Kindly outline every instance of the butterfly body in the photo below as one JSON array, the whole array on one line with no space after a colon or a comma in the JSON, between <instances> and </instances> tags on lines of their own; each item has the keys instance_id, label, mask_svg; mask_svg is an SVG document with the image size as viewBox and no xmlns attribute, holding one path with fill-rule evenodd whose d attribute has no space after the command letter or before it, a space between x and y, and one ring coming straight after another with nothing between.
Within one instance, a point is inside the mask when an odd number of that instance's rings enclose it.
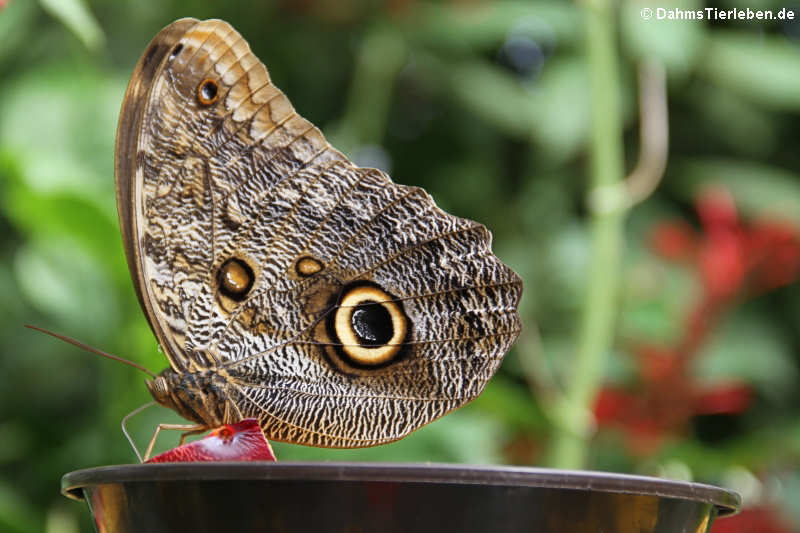
<instances>
[{"instance_id":1,"label":"butterfly body","mask_svg":"<svg viewBox=\"0 0 800 533\"><path fill-rule=\"evenodd\" d=\"M148 386L155 400L206 428L255 417L269 439L331 447L357 447L391 442L476 397L521 330L516 308L523 288L518 277L490 252L491 236L483 225L442 212L423 189L395 184L382 171L357 167L327 143L319 130L296 113L242 37L225 22L182 19L162 30L149 45L134 72L123 103L117 139L116 165L118 209L128 262L141 305L171 365Z\"/></svg>"},{"instance_id":2,"label":"butterfly body","mask_svg":"<svg viewBox=\"0 0 800 533\"><path fill-rule=\"evenodd\" d=\"M149 391L157 403L174 410L187 419L203 427L214 428L225 424L238 422L243 419L229 402L228 386L224 375L211 370L196 372L186 372L178 373L168 367L152 380L146 382Z\"/></svg>"}]
</instances>

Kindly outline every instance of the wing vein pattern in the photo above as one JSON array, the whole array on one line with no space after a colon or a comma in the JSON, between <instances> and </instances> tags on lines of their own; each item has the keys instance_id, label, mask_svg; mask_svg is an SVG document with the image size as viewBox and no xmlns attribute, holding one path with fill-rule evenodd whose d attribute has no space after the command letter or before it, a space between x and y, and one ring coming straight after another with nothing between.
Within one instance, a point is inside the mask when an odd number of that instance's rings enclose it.
<instances>
[{"instance_id":1,"label":"wing vein pattern","mask_svg":"<svg viewBox=\"0 0 800 533\"><path fill-rule=\"evenodd\" d=\"M491 253L491 234L480 224L444 213L423 189L396 184L382 171L357 167L327 142L319 129L298 114L241 35L224 21L195 21L162 55L142 102L141 125L129 156L136 161L132 174L133 215L122 224L137 252L138 285L150 321L176 371L190 374L215 373L226 380L227 412L258 418L268 438L319 446L353 447L393 441L479 395L522 328L516 310L523 288L518 276ZM403 332L380 344L398 354L385 363L362 364L348 358L351 349L371 350L373 345L339 340L340 317L371 309L370 305L392 309L390 330ZM246 265L252 285L242 297L221 290L224 266L233 261ZM375 295L357 304L343 304L345 294L359 289ZM299 268L303 260L314 267L310 272Z\"/></svg>"}]
</instances>

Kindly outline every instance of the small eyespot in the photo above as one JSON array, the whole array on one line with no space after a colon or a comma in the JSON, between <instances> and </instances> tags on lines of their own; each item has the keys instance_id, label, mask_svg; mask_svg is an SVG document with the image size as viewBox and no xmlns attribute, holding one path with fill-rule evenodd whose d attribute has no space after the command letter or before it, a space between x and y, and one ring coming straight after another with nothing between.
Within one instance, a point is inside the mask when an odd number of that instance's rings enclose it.
<instances>
[{"instance_id":1,"label":"small eyespot","mask_svg":"<svg viewBox=\"0 0 800 533\"><path fill-rule=\"evenodd\" d=\"M180 53L183 48L183 44L182 43L178 43L172 50L170 55L170 59L174 58Z\"/></svg>"},{"instance_id":2,"label":"small eyespot","mask_svg":"<svg viewBox=\"0 0 800 533\"><path fill-rule=\"evenodd\" d=\"M328 333L335 345L335 351L350 365L362 368L376 368L392 362L401 354L410 331L410 322L402 307L401 302L378 286L362 283L346 286L342 291L339 303L335 311L329 315L327 326Z\"/></svg>"},{"instance_id":3,"label":"small eyespot","mask_svg":"<svg viewBox=\"0 0 800 533\"><path fill-rule=\"evenodd\" d=\"M217 274L218 287L222 294L235 301L242 301L247 295L253 286L255 277L252 268L245 262L238 258L230 258L221 266Z\"/></svg>"},{"instance_id":4,"label":"small eyespot","mask_svg":"<svg viewBox=\"0 0 800 533\"><path fill-rule=\"evenodd\" d=\"M204 106L210 106L216 101L219 95L219 87L217 81L213 79L207 78L202 81L198 87L197 92L197 99L200 104Z\"/></svg>"},{"instance_id":5,"label":"small eyespot","mask_svg":"<svg viewBox=\"0 0 800 533\"><path fill-rule=\"evenodd\" d=\"M295 271L299 277L309 277L319 272L323 269L323 264L316 259L307 256L299 259L295 264Z\"/></svg>"}]
</instances>

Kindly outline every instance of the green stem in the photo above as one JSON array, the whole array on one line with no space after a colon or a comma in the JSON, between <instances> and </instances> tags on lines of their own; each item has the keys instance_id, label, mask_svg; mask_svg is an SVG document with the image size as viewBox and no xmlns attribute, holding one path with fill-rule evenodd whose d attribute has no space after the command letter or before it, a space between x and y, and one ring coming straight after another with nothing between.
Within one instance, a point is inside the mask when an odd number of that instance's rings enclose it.
<instances>
[{"instance_id":1,"label":"green stem","mask_svg":"<svg viewBox=\"0 0 800 533\"><path fill-rule=\"evenodd\" d=\"M623 232L624 212L622 208L604 212L596 212L591 219L592 239L592 257L590 278L581 321L576 357L565 392L554 412L557 424L550 457L553 467L573 469L585 467L594 424L590 407L603 380L607 358L612 344L617 310L621 258L624 241ZM612 0L593 0L586 2L587 55L591 80L592 108L592 172L590 190L613 189L624 177L624 157L622 141L616 44L615 12Z\"/></svg>"}]
</instances>

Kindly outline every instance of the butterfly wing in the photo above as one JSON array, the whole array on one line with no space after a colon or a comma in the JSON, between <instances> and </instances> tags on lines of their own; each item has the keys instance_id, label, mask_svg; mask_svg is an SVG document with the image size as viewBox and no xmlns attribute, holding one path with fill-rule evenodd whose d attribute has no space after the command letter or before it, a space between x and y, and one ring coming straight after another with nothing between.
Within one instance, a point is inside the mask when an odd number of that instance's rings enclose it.
<instances>
[{"instance_id":1,"label":"butterfly wing","mask_svg":"<svg viewBox=\"0 0 800 533\"><path fill-rule=\"evenodd\" d=\"M240 35L224 22L180 19L160 32L149 45L135 69L124 100L117 134L116 165L118 206L123 239L137 295L154 332L176 371L197 371L213 364L187 335L193 304L198 294L217 270L214 265L219 253L248 216L257 212L274 184L315 157L321 160L345 158L327 145L319 131L295 113L285 96L271 84L265 67L252 53ZM198 87L205 79L214 82L217 92L209 105L198 99Z\"/></svg>"},{"instance_id":2,"label":"butterfly wing","mask_svg":"<svg viewBox=\"0 0 800 533\"><path fill-rule=\"evenodd\" d=\"M476 397L520 332L516 309L522 290L520 279L490 252L491 234L477 223L443 213L422 189L394 184L382 171L356 167L327 143L318 129L297 114L242 38L227 22L183 20L164 28L144 53L127 93L118 134L117 171L121 224L132 274L145 312L174 369L183 373L212 370L225 379L227 397L239 416L257 417L269 438L318 446L356 447L392 441Z\"/></svg>"},{"instance_id":3,"label":"butterfly wing","mask_svg":"<svg viewBox=\"0 0 800 533\"><path fill-rule=\"evenodd\" d=\"M151 152L146 152L149 139L140 139L145 118L148 122L153 120L153 112L148 104L153 83L167 54L188 29L195 25L197 21L193 19L184 19L175 22L160 32L148 46L133 73L124 97L117 132L115 154L115 168L117 203L121 232L127 260L137 297L154 334L165 351L172 367L177 370L184 368L183 347L176 342L182 335L181 331L174 332L167 326L168 320L173 313L160 309L155 303L155 296L148 288L149 273L145 273L145 259L142 253L141 224L145 223L139 193L145 181L152 182L151 178L144 175L144 159L157 157ZM146 110L150 116L144 117Z\"/></svg>"}]
</instances>

